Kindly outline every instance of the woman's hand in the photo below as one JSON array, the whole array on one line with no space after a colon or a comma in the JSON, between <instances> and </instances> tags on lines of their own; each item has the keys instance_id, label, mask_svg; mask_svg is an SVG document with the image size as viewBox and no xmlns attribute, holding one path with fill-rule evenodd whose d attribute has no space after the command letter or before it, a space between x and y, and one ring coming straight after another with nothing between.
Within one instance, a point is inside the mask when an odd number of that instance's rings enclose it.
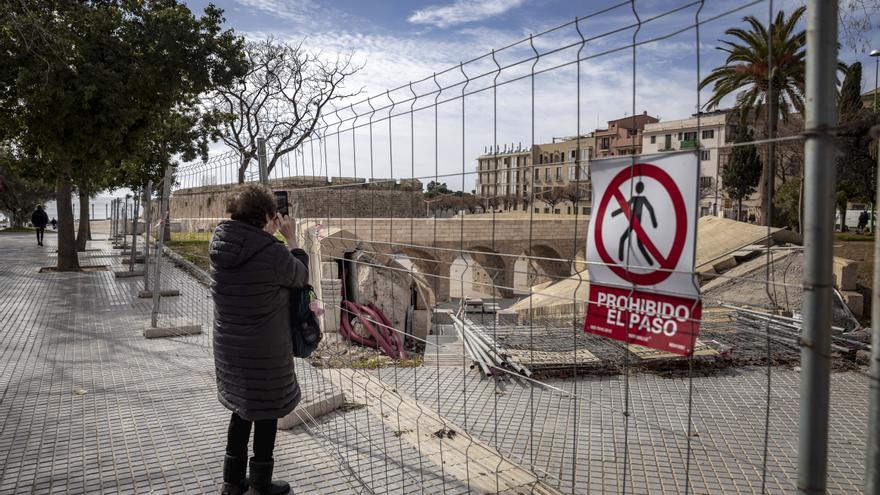
<instances>
[{"instance_id":1,"label":"woman's hand","mask_svg":"<svg viewBox=\"0 0 880 495\"><path fill-rule=\"evenodd\" d=\"M294 218L290 216L282 216L278 215L276 218L279 223L278 225L278 229L286 240L289 247L293 248L298 246L296 238L296 223Z\"/></svg>"}]
</instances>

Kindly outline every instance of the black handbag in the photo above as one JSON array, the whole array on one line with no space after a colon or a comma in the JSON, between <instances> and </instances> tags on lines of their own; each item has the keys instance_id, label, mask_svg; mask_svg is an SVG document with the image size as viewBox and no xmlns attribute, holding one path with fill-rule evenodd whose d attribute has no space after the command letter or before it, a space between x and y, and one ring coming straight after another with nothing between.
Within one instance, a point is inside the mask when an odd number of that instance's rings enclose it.
<instances>
[{"instance_id":1,"label":"black handbag","mask_svg":"<svg viewBox=\"0 0 880 495\"><path fill-rule=\"evenodd\" d=\"M317 318L309 305L316 297L313 286L307 285L301 289L291 289L291 326L293 350L294 357L307 358L313 353L322 339L322 335Z\"/></svg>"}]
</instances>

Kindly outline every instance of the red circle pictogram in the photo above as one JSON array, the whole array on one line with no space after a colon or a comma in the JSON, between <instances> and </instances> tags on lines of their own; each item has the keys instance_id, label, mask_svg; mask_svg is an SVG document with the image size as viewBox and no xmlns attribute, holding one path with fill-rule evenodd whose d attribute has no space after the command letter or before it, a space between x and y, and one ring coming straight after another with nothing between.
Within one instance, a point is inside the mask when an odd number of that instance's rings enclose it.
<instances>
[{"instance_id":1,"label":"red circle pictogram","mask_svg":"<svg viewBox=\"0 0 880 495\"><path fill-rule=\"evenodd\" d=\"M655 165L647 163L638 163L623 170L612 179L605 191L597 209L594 240L599 255L612 271L621 278L637 285L655 285L669 277L677 265L685 244L687 233L687 217L685 204L681 193L671 177L663 170ZM640 176L650 177L660 183L668 193L673 205L675 224L673 242L668 255L664 257L653 244L637 218L632 218L626 201L619 189L624 182ZM602 226L606 210L612 198L616 199L633 228L633 232L657 259L659 266L657 270L645 273L634 273L622 266L607 253L603 240Z\"/></svg>"}]
</instances>

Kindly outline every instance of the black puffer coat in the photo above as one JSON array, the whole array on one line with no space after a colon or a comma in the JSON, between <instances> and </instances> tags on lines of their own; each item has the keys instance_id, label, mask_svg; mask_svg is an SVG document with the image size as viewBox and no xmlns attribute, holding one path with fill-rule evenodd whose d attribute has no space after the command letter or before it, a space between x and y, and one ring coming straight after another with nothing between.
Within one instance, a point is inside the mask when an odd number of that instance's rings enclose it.
<instances>
[{"instance_id":1,"label":"black puffer coat","mask_svg":"<svg viewBox=\"0 0 880 495\"><path fill-rule=\"evenodd\" d=\"M281 418L293 410L300 400L300 392L293 366L290 315L290 288L303 288L308 282L308 257L302 249L287 250L283 244L261 229L238 221L228 220L218 224L210 245L215 313L213 345L219 400L224 406L248 420Z\"/></svg>"}]
</instances>

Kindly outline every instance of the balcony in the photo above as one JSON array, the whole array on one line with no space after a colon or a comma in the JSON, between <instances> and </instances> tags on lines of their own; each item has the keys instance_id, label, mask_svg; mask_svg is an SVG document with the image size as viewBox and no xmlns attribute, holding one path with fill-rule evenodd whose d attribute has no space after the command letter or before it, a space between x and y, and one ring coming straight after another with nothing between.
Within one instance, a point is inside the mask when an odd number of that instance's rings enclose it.
<instances>
[{"instance_id":1,"label":"balcony","mask_svg":"<svg viewBox=\"0 0 880 495\"><path fill-rule=\"evenodd\" d=\"M698 140L694 139L695 140L684 140L680 141L680 149L683 150L688 150L697 149L699 145L699 144Z\"/></svg>"}]
</instances>

